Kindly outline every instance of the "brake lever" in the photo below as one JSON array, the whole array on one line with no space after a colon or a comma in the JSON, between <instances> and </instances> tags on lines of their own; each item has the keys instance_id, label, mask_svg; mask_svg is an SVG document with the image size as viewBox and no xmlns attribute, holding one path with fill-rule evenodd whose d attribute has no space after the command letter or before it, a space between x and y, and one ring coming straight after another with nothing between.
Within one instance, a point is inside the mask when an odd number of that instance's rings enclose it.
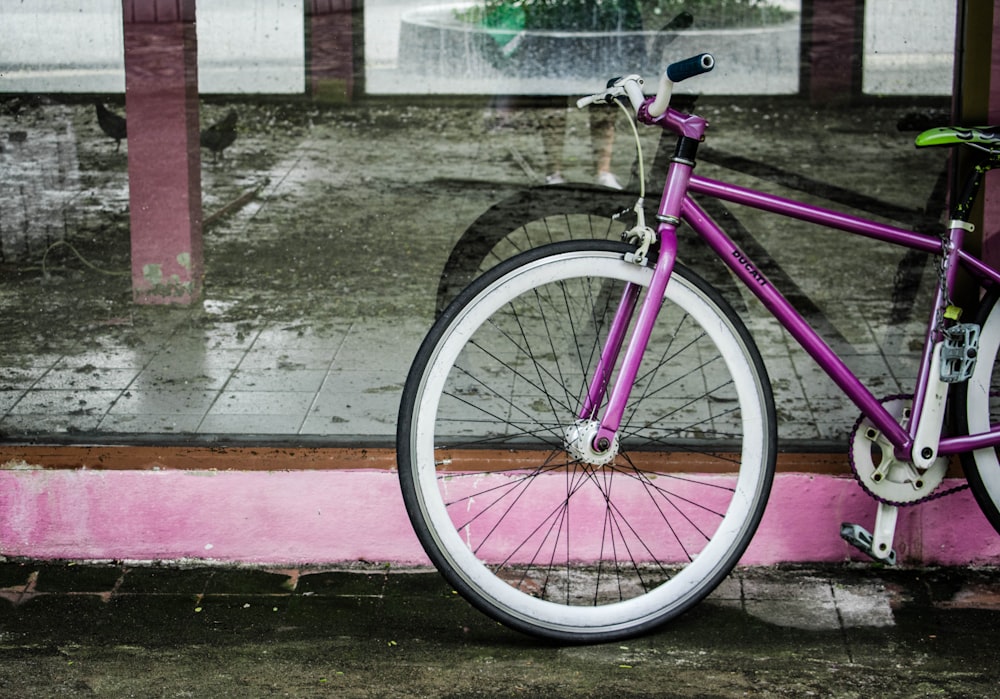
<instances>
[{"instance_id":1,"label":"brake lever","mask_svg":"<svg viewBox=\"0 0 1000 699\"><path fill-rule=\"evenodd\" d=\"M636 112L645 99L641 88L643 81L639 75L632 74L627 76L610 79L605 91L579 99L576 107L581 108L593 104L610 104L617 100L627 98Z\"/></svg>"}]
</instances>

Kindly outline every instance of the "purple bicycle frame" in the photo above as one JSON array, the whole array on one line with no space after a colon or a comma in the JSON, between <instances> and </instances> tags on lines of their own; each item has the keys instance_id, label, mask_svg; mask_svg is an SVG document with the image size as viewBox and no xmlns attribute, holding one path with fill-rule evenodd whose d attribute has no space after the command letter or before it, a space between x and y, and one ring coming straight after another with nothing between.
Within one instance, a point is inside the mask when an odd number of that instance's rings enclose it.
<instances>
[{"instance_id":1,"label":"purple bicycle frame","mask_svg":"<svg viewBox=\"0 0 1000 699\"><path fill-rule=\"evenodd\" d=\"M761 271L688 194L699 194L932 254L942 253L942 239L695 175L692 163L674 158L669 169L658 214L660 252L647 295L639 309L636 325L598 430L594 445L605 450L617 431L676 258L676 227L684 220L778 320L856 406L894 445L897 458L909 460L915 437L896 420ZM618 355L639 289L629 285L615 321L616 335L606 346L581 417L593 418ZM950 232L949 292L959 264L986 286L1000 284L1000 273L961 249L964 228L955 225ZM944 301L940 287L934 299L911 412L910 431L917 429L929 378L934 343L939 339L934 320L936 310ZM670 109L662 117L652 118L645 111L649 101L638 113L641 122L658 125L679 135L701 139L707 124L699 116L685 115ZM1000 444L1000 427L985 434L941 438L937 454L948 455Z\"/></svg>"}]
</instances>

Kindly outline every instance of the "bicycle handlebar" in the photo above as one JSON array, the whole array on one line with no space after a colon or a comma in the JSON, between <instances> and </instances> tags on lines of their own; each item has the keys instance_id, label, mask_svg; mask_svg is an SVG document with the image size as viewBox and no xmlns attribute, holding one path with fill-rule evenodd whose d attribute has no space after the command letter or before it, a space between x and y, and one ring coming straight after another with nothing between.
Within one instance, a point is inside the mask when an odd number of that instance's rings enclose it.
<instances>
[{"instance_id":1,"label":"bicycle handlebar","mask_svg":"<svg viewBox=\"0 0 1000 699\"><path fill-rule=\"evenodd\" d=\"M672 64L666 68L665 74L669 79L675 83L710 71L714 68L715 61L713 56L708 53L704 53Z\"/></svg>"},{"instance_id":2,"label":"bicycle handlebar","mask_svg":"<svg viewBox=\"0 0 1000 699\"><path fill-rule=\"evenodd\" d=\"M691 77L711 71L715 64L714 57L707 52L669 65L661 76L656 97L648 108L649 115L655 118L665 113L670 101L674 84ZM608 103L620 97L627 97L636 113L646 99L642 90L643 79L636 74L610 80L605 91L582 98L576 102L579 108L596 103Z\"/></svg>"}]
</instances>

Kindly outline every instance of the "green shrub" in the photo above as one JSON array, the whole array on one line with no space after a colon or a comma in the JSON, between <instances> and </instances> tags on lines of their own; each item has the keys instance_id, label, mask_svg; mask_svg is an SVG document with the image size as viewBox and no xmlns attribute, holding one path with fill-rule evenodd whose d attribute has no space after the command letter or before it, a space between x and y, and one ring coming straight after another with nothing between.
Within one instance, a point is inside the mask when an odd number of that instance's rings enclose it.
<instances>
[{"instance_id":1,"label":"green shrub","mask_svg":"<svg viewBox=\"0 0 1000 699\"><path fill-rule=\"evenodd\" d=\"M793 14L764 0L485 0L482 4L456 14L460 20L489 28L514 31L522 29L577 31L648 30L680 29L687 28L701 29L725 27L754 27L783 22L791 18Z\"/></svg>"}]
</instances>

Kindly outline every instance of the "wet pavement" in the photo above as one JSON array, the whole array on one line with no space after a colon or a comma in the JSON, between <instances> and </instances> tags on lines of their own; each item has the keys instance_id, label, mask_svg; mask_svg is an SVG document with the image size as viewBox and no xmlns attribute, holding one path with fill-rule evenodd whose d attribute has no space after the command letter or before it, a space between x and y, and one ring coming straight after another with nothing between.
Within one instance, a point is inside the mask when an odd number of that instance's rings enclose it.
<instances>
[{"instance_id":1,"label":"wet pavement","mask_svg":"<svg viewBox=\"0 0 1000 699\"><path fill-rule=\"evenodd\" d=\"M162 566L128 563L75 565L26 561L0 562L0 696L21 698L63 696L86 697L641 697L996 697L1000 585L996 572L967 569L891 570L860 566L792 567L738 570L707 601L654 634L624 642L577 647L552 645L510 631L478 613L451 591L436 573L361 566L336 570L281 570Z\"/></svg>"},{"instance_id":2,"label":"wet pavement","mask_svg":"<svg viewBox=\"0 0 1000 699\"><path fill-rule=\"evenodd\" d=\"M1 189L0 208L24 213L3 234L27 230L23 243L5 239L0 292L6 342L0 349L0 436L41 441L155 441L170 438L391 442L398 399L409 362L433 317L437 285L445 261L468 226L493 205L543 180L550 163L540 131L564 129L563 173L569 181L589 183L593 177L587 114L561 108L509 109L509 105L368 103L334 108L300 104L207 103L201 115L207 124L232 107L240 112L240 135L221 163L203 162L206 273L204 301L187 309L134 306L129 292L126 154L97 129L91 104L48 103L0 117L0 129L24 135L0 154L5 163L46 162L37 179L20 174L20 186ZM697 106L713 123L698 171L863 214L877 214L909 225L936 221L934 201L945 152L914 150L911 134L897 131L897 119L920 106L893 104L816 109L795 99L755 100L702 97ZM871 240L846 243L842 237L739 212L750 241L772 260L775 283L816 310L816 319L877 396L891 396L911 390L923 312L914 313L937 279L931 266ZM757 304L748 300L743 314L758 339L775 387L783 441L841 447L858 414ZM624 181L632 162L628 127L619 119L613 167ZM656 151L657 132L641 131L648 162Z\"/></svg>"}]
</instances>

